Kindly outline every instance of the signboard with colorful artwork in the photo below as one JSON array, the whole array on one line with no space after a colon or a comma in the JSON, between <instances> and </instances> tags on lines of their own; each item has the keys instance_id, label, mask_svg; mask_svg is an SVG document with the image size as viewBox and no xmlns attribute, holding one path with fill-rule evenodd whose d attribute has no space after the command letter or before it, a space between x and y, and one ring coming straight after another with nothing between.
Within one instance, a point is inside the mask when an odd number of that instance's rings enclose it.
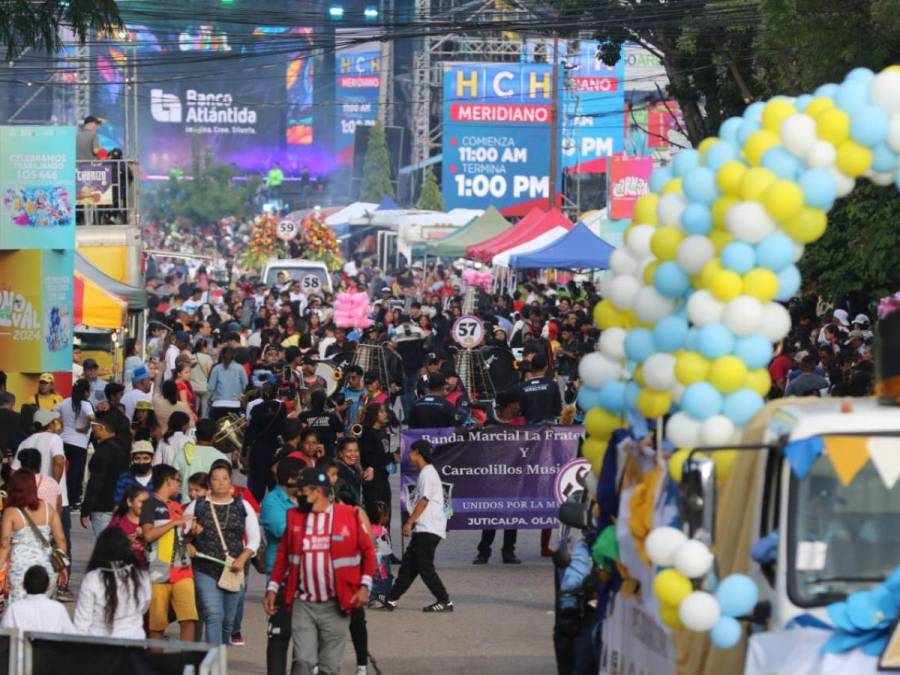
<instances>
[{"instance_id":1,"label":"signboard with colorful artwork","mask_svg":"<svg viewBox=\"0 0 900 675\"><path fill-rule=\"evenodd\" d=\"M627 157L617 156L610 159L609 186L609 201L610 209L609 214L611 219L632 219L634 214L634 206L638 198L649 191L649 181L653 168L653 160L649 157Z\"/></svg>"},{"instance_id":2,"label":"signboard with colorful artwork","mask_svg":"<svg viewBox=\"0 0 900 675\"><path fill-rule=\"evenodd\" d=\"M75 245L76 157L75 143L76 131L74 127L54 126L23 126L0 126L0 191L2 198L0 205L0 249L73 249Z\"/></svg>"},{"instance_id":3,"label":"signboard with colorful artwork","mask_svg":"<svg viewBox=\"0 0 900 675\"><path fill-rule=\"evenodd\" d=\"M72 361L74 252L70 250L23 250L12 252L0 252L0 370L18 372L62 371L70 368Z\"/></svg>"},{"instance_id":4,"label":"signboard with colorful artwork","mask_svg":"<svg viewBox=\"0 0 900 675\"><path fill-rule=\"evenodd\" d=\"M335 53L335 100L336 104L335 125L335 150L338 165L347 166L352 165L355 131L357 126L372 126L377 119L379 110L378 106L381 81L381 48L379 42L365 42L340 48ZM336 40L340 43L346 40L354 41L354 30L337 30Z\"/></svg>"}]
</instances>

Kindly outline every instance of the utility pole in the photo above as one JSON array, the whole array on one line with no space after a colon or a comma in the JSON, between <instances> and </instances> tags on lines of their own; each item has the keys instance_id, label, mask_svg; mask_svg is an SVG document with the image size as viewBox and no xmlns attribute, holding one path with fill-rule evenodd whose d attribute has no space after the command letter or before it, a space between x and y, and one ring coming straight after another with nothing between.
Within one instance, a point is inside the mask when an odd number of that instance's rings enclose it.
<instances>
[{"instance_id":1,"label":"utility pole","mask_svg":"<svg viewBox=\"0 0 900 675\"><path fill-rule=\"evenodd\" d=\"M559 128L559 79L558 75L559 67L559 38L558 31L554 30L553 35L553 49L551 79L550 139L549 168L548 174L549 182L549 202L551 209L555 206L557 197L556 178L558 172L559 150L558 136Z\"/></svg>"}]
</instances>

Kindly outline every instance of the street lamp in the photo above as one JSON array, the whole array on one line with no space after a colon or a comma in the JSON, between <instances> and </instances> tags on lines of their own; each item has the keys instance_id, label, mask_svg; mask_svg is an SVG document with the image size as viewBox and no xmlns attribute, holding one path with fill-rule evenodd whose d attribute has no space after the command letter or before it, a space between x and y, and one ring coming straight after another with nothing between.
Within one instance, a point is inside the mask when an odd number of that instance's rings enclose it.
<instances>
[{"instance_id":1,"label":"street lamp","mask_svg":"<svg viewBox=\"0 0 900 675\"><path fill-rule=\"evenodd\" d=\"M331 5L328 10L328 13L331 19L335 20L339 20L343 18L344 13L344 9L342 5Z\"/></svg>"}]
</instances>

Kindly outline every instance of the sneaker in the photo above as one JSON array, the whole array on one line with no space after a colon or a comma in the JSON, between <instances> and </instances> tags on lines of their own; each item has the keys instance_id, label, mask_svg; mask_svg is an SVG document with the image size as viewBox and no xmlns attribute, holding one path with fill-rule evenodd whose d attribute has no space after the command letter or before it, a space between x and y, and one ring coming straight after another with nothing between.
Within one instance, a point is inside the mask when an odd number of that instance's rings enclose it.
<instances>
[{"instance_id":1,"label":"sneaker","mask_svg":"<svg viewBox=\"0 0 900 675\"><path fill-rule=\"evenodd\" d=\"M451 600L446 603L436 602L431 605L424 607L422 611L428 613L450 612L454 612L454 606Z\"/></svg>"},{"instance_id":2,"label":"sneaker","mask_svg":"<svg viewBox=\"0 0 900 675\"><path fill-rule=\"evenodd\" d=\"M359 675L367 675L367 666L365 665L358 665L357 668L356 674Z\"/></svg>"},{"instance_id":3,"label":"sneaker","mask_svg":"<svg viewBox=\"0 0 900 675\"><path fill-rule=\"evenodd\" d=\"M504 564L517 565L521 565L522 561L513 554L508 555L504 555L502 561Z\"/></svg>"},{"instance_id":4,"label":"sneaker","mask_svg":"<svg viewBox=\"0 0 900 675\"><path fill-rule=\"evenodd\" d=\"M388 599L386 595L382 594L378 596L378 600L381 606L380 609L386 611L394 611L398 604L396 601L392 601Z\"/></svg>"},{"instance_id":5,"label":"sneaker","mask_svg":"<svg viewBox=\"0 0 900 675\"><path fill-rule=\"evenodd\" d=\"M233 633L230 639L230 644L233 646L243 646L246 644L244 639L241 633Z\"/></svg>"},{"instance_id":6,"label":"sneaker","mask_svg":"<svg viewBox=\"0 0 900 675\"><path fill-rule=\"evenodd\" d=\"M478 555L472 562L472 564L477 565L486 565L488 562L489 558L482 556L483 555Z\"/></svg>"},{"instance_id":7,"label":"sneaker","mask_svg":"<svg viewBox=\"0 0 900 675\"><path fill-rule=\"evenodd\" d=\"M60 602L66 603L70 603L74 601L74 596L69 589L59 589L56 595L56 599Z\"/></svg>"}]
</instances>

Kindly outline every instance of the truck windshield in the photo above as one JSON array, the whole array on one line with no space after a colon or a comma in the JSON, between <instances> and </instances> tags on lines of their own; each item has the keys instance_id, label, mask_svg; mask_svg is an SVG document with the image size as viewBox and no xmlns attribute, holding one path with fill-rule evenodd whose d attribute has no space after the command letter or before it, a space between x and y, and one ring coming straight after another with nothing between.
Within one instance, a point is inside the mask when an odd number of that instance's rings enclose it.
<instances>
[{"instance_id":1,"label":"truck windshield","mask_svg":"<svg viewBox=\"0 0 900 675\"><path fill-rule=\"evenodd\" d=\"M869 459L846 488L841 483L826 452L817 458L809 474L802 481L791 475L790 505L788 541L788 593L795 605L802 607L822 606L843 598L848 594L871 587L881 581L900 564L900 528L896 527L900 510L900 481L889 490ZM828 442L849 438L855 443L866 442L866 437L829 437ZM900 453L900 438L889 437Z\"/></svg>"},{"instance_id":2,"label":"truck windshield","mask_svg":"<svg viewBox=\"0 0 900 675\"><path fill-rule=\"evenodd\" d=\"M267 275L264 281L269 287L274 286L280 281L285 283L289 280L296 280L300 282L302 291L308 293L330 291L327 274L323 269L316 267L283 267L273 266L268 268Z\"/></svg>"}]
</instances>

